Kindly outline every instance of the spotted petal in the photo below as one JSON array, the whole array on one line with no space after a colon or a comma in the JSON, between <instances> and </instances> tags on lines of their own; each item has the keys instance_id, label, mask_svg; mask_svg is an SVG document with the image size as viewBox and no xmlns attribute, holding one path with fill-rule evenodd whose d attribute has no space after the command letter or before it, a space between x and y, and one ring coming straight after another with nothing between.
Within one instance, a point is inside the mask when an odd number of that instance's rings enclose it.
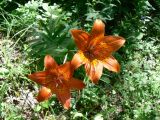
<instances>
[{"instance_id":1,"label":"spotted petal","mask_svg":"<svg viewBox=\"0 0 160 120\"><path fill-rule=\"evenodd\" d=\"M87 74L92 81L92 82L96 84L97 82L98 84L98 81L100 78L102 74L103 68L103 64L99 61L96 60L96 61L89 62L85 64L85 69Z\"/></svg>"},{"instance_id":2,"label":"spotted petal","mask_svg":"<svg viewBox=\"0 0 160 120\"><path fill-rule=\"evenodd\" d=\"M121 47L123 46L121 45L123 45L125 41L122 37L114 36L106 36L102 38L100 38L102 39L98 41L102 41L98 43L98 44L93 47L92 51L93 55L98 59L101 60L105 59L105 58L110 56L110 55Z\"/></svg>"},{"instance_id":3,"label":"spotted petal","mask_svg":"<svg viewBox=\"0 0 160 120\"><path fill-rule=\"evenodd\" d=\"M69 79L73 74L72 68L71 67L71 63L69 62L64 63L66 64L60 65L58 69L60 74L64 77L65 80L69 80Z\"/></svg>"},{"instance_id":4,"label":"spotted petal","mask_svg":"<svg viewBox=\"0 0 160 120\"><path fill-rule=\"evenodd\" d=\"M80 51L81 49L83 52L86 48L89 40L89 34L81 30L71 30L71 33L75 41L76 45Z\"/></svg>"},{"instance_id":5,"label":"spotted petal","mask_svg":"<svg viewBox=\"0 0 160 120\"><path fill-rule=\"evenodd\" d=\"M61 89L63 90L60 89L56 91L56 95L58 99L61 103L65 109L69 109L70 107L71 96L70 91L69 89Z\"/></svg>"},{"instance_id":6,"label":"spotted petal","mask_svg":"<svg viewBox=\"0 0 160 120\"><path fill-rule=\"evenodd\" d=\"M104 36L105 30L105 24L99 19L95 20L95 21L93 25L93 27L91 33L91 37L93 38L99 36Z\"/></svg>"},{"instance_id":7,"label":"spotted petal","mask_svg":"<svg viewBox=\"0 0 160 120\"><path fill-rule=\"evenodd\" d=\"M103 42L107 44L109 51L114 52L116 51L124 45L125 41L126 40L122 37L116 36L105 36L105 37L103 41Z\"/></svg>"},{"instance_id":8,"label":"spotted petal","mask_svg":"<svg viewBox=\"0 0 160 120\"><path fill-rule=\"evenodd\" d=\"M72 68L75 69L76 69L82 65L87 61L87 57L86 59L84 55L82 52L83 51L78 51L73 57L71 63Z\"/></svg>"},{"instance_id":9,"label":"spotted petal","mask_svg":"<svg viewBox=\"0 0 160 120\"><path fill-rule=\"evenodd\" d=\"M44 65L46 70L55 69L59 66L58 65L54 59L49 55L46 55L44 61Z\"/></svg>"},{"instance_id":10,"label":"spotted petal","mask_svg":"<svg viewBox=\"0 0 160 120\"><path fill-rule=\"evenodd\" d=\"M45 71L40 71L42 72L38 72L28 75L28 78L41 85L45 85L47 81L47 79L46 79L48 75L49 74Z\"/></svg>"},{"instance_id":11,"label":"spotted petal","mask_svg":"<svg viewBox=\"0 0 160 120\"><path fill-rule=\"evenodd\" d=\"M115 72L119 72L120 70L120 66L117 60L112 56L109 57L102 61L105 68L106 68L111 71Z\"/></svg>"}]
</instances>

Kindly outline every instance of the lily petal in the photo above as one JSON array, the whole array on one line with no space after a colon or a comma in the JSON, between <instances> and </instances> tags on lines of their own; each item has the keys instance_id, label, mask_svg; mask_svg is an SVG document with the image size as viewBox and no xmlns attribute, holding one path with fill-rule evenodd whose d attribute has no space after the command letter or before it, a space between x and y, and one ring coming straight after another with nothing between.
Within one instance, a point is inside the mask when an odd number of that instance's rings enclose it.
<instances>
[{"instance_id":1,"label":"lily petal","mask_svg":"<svg viewBox=\"0 0 160 120\"><path fill-rule=\"evenodd\" d=\"M79 50L85 51L83 50L85 50L89 40L89 34L81 30L71 30L71 33Z\"/></svg>"},{"instance_id":2,"label":"lily petal","mask_svg":"<svg viewBox=\"0 0 160 120\"><path fill-rule=\"evenodd\" d=\"M120 66L117 60L112 56L109 57L102 61L105 68L106 68L111 71L115 72L119 72L120 70Z\"/></svg>"},{"instance_id":3,"label":"lily petal","mask_svg":"<svg viewBox=\"0 0 160 120\"><path fill-rule=\"evenodd\" d=\"M84 55L82 52L83 51L78 51L73 57L71 63L71 65L74 70L81 66L82 65L87 61L87 57L86 59Z\"/></svg>"},{"instance_id":4,"label":"lily petal","mask_svg":"<svg viewBox=\"0 0 160 120\"><path fill-rule=\"evenodd\" d=\"M70 107L71 96L70 91L69 89L63 89L65 90L61 89L63 90L60 89L56 91L56 95L58 99L61 103L65 109L69 109Z\"/></svg>"},{"instance_id":5,"label":"lily petal","mask_svg":"<svg viewBox=\"0 0 160 120\"><path fill-rule=\"evenodd\" d=\"M89 49L90 47L90 50L95 50L96 47L100 45L101 45L102 40L103 42L104 36L97 36L93 38L92 39L89 43L88 46Z\"/></svg>"},{"instance_id":6,"label":"lily petal","mask_svg":"<svg viewBox=\"0 0 160 120\"><path fill-rule=\"evenodd\" d=\"M125 42L125 41L122 37L114 36L106 36L104 37L99 40L100 42L93 47L92 52L95 57L100 60L102 60L110 56L110 55L121 47L122 47Z\"/></svg>"},{"instance_id":7,"label":"lily petal","mask_svg":"<svg viewBox=\"0 0 160 120\"><path fill-rule=\"evenodd\" d=\"M48 73L45 71L40 71L42 72L38 72L28 75L28 78L41 85L45 85L47 81L46 80Z\"/></svg>"},{"instance_id":8,"label":"lily petal","mask_svg":"<svg viewBox=\"0 0 160 120\"><path fill-rule=\"evenodd\" d=\"M45 87L42 87L39 91L37 98L37 101L40 102L41 102L50 98L52 94L51 90Z\"/></svg>"},{"instance_id":9,"label":"lily petal","mask_svg":"<svg viewBox=\"0 0 160 120\"><path fill-rule=\"evenodd\" d=\"M91 33L91 37L93 38L99 36L104 36L105 30L105 24L101 21L103 20L97 19L96 19L93 25Z\"/></svg>"},{"instance_id":10,"label":"lily petal","mask_svg":"<svg viewBox=\"0 0 160 120\"><path fill-rule=\"evenodd\" d=\"M123 46L125 42L125 39L123 37L115 36L105 36L103 42L105 42L107 45L109 50L113 52L117 51L117 50Z\"/></svg>"},{"instance_id":11,"label":"lily petal","mask_svg":"<svg viewBox=\"0 0 160 120\"><path fill-rule=\"evenodd\" d=\"M82 89L86 86L85 85L82 81L75 78L72 78L72 80L71 78L69 82L68 80L70 88L73 89L81 90Z\"/></svg>"},{"instance_id":12,"label":"lily petal","mask_svg":"<svg viewBox=\"0 0 160 120\"><path fill-rule=\"evenodd\" d=\"M66 62L65 64L59 66L58 69L60 74L63 75L64 79L68 80L73 74L73 71L71 69L71 63L70 62Z\"/></svg>"},{"instance_id":13,"label":"lily petal","mask_svg":"<svg viewBox=\"0 0 160 120\"><path fill-rule=\"evenodd\" d=\"M101 42L95 46L92 50L93 57L94 55L95 57L95 58L99 60L103 60L104 59L112 54L112 51L110 50L108 45L104 43Z\"/></svg>"},{"instance_id":14,"label":"lily petal","mask_svg":"<svg viewBox=\"0 0 160 120\"><path fill-rule=\"evenodd\" d=\"M46 70L55 69L59 66L58 65L54 59L49 55L46 55L44 61L44 65Z\"/></svg>"},{"instance_id":15,"label":"lily petal","mask_svg":"<svg viewBox=\"0 0 160 120\"><path fill-rule=\"evenodd\" d=\"M96 61L89 62L85 64L85 69L87 74L93 83L96 83L94 84L98 83L98 81L100 78L102 74L103 69L103 65L100 61L96 60Z\"/></svg>"}]
</instances>

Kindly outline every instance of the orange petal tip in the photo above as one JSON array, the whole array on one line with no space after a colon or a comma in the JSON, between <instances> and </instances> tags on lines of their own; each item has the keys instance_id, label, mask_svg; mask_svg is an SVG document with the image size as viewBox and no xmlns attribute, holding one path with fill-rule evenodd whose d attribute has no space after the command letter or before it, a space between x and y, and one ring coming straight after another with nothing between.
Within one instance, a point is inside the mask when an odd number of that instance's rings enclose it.
<instances>
[{"instance_id":1,"label":"orange petal tip","mask_svg":"<svg viewBox=\"0 0 160 120\"><path fill-rule=\"evenodd\" d=\"M96 29L100 31L104 31L105 24L101 21L103 20L97 19L96 19L93 26L95 30Z\"/></svg>"},{"instance_id":2,"label":"orange petal tip","mask_svg":"<svg viewBox=\"0 0 160 120\"><path fill-rule=\"evenodd\" d=\"M32 80L36 79L35 78L34 74L29 74L27 77Z\"/></svg>"},{"instance_id":3,"label":"orange petal tip","mask_svg":"<svg viewBox=\"0 0 160 120\"><path fill-rule=\"evenodd\" d=\"M120 71L120 65L116 59L112 56L109 57L103 61L103 66L109 70L117 73Z\"/></svg>"},{"instance_id":4,"label":"orange petal tip","mask_svg":"<svg viewBox=\"0 0 160 120\"><path fill-rule=\"evenodd\" d=\"M44 59L44 65L46 70L53 69L57 67L58 65L54 59L55 58L51 58L53 57L49 55L46 55Z\"/></svg>"},{"instance_id":5,"label":"orange petal tip","mask_svg":"<svg viewBox=\"0 0 160 120\"><path fill-rule=\"evenodd\" d=\"M70 107L70 99L66 100L66 103L63 105L64 109L68 110Z\"/></svg>"},{"instance_id":6,"label":"orange petal tip","mask_svg":"<svg viewBox=\"0 0 160 120\"><path fill-rule=\"evenodd\" d=\"M78 34L78 31L80 31L76 29L73 29L71 30L70 31L72 35Z\"/></svg>"},{"instance_id":7,"label":"orange petal tip","mask_svg":"<svg viewBox=\"0 0 160 120\"><path fill-rule=\"evenodd\" d=\"M52 94L50 89L46 88L47 87L42 87L39 92L37 97L37 101L40 102L44 101L50 98Z\"/></svg>"},{"instance_id":8,"label":"orange petal tip","mask_svg":"<svg viewBox=\"0 0 160 120\"><path fill-rule=\"evenodd\" d=\"M99 25L103 24L102 20L98 19L96 19L95 22L95 24Z\"/></svg>"}]
</instances>

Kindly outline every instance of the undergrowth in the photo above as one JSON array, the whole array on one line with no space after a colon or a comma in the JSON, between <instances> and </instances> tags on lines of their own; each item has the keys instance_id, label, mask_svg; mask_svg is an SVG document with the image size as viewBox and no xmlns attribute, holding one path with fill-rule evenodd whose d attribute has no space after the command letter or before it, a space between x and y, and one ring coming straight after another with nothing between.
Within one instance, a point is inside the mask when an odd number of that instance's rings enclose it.
<instances>
[{"instance_id":1,"label":"undergrowth","mask_svg":"<svg viewBox=\"0 0 160 120\"><path fill-rule=\"evenodd\" d=\"M130 2L121 0L109 0L87 1L68 3L61 0L55 4L49 4L41 0L39 1L31 1L23 5L18 4L17 8L10 11L5 10L10 1L4 1L0 3L0 70L0 119L9 120L41 119L50 120L81 119L88 120L92 119L99 120L133 120L156 120L160 119L160 37L160 20L158 12L160 3L158 2L153 3L148 0L135 0ZM66 111L59 105L55 95L50 100L40 103L36 101L35 97L39 87L34 83L29 80L26 76L34 71L43 71L43 60L45 55L49 54L55 57L56 61L61 65L65 59L70 61L76 49L70 34L70 29L75 28L82 28L89 31L91 29L92 23L97 18L104 20L106 24L106 34L110 34L123 36L126 40L125 46L121 48L119 52L114 54L117 60L120 61L121 67L121 72L117 74L108 71L104 69L102 77L97 85L91 84L87 77L86 78L83 68L81 68L75 71L75 76L82 79L86 83L86 87L80 94L79 92L73 93L72 106L70 110Z\"/></svg>"}]
</instances>

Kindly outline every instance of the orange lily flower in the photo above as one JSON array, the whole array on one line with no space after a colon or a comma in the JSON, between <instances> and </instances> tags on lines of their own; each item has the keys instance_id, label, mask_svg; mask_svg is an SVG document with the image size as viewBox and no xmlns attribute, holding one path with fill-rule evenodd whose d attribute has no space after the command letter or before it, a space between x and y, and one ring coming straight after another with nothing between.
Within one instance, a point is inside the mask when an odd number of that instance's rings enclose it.
<instances>
[{"instance_id":1,"label":"orange lily flower","mask_svg":"<svg viewBox=\"0 0 160 120\"><path fill-rule=\"evenodd\" d=\"M105 32L105 25L101 20L97 19L94 23L90 34L82 30L78 30L76 29L71 30L71 33L77 46L79 50L78 51L73 57L71 63L75 70L76 69L80 66L84 64L85 70L90 79L91 79L93 83L97 83L100 78L102 74L103 68L104 67L111 71L115 72L119 72L120 70L120 66L116 59L112 56L112 53L118 50L125 42L124 38L117 36L104 36Z\"/></svg>"},{"instance_id":2,"label":"orange lily flower","mask_svg":"<svg viewBox=\"0 0 160 120\"><path fill-rule=\"evenodd\" d=\"M81 90L82 89L86 86L84 84L82 81L72 77L73 73L73 71L71 68L70 62L68 62L62 65L58 65L54 59L51 56L47 55L46 54L44 61L45 71L42 71L38 72L28 75L28 78L41 85L42 85L42 87L39 92L37 98L37 100L40 102L46 100L51 97L52 94L56 94L56 95L58 99L61 103L65 109L69 109L70 107L71 93L69 92L73 89Z\"/></svg>"}]
</instances>

